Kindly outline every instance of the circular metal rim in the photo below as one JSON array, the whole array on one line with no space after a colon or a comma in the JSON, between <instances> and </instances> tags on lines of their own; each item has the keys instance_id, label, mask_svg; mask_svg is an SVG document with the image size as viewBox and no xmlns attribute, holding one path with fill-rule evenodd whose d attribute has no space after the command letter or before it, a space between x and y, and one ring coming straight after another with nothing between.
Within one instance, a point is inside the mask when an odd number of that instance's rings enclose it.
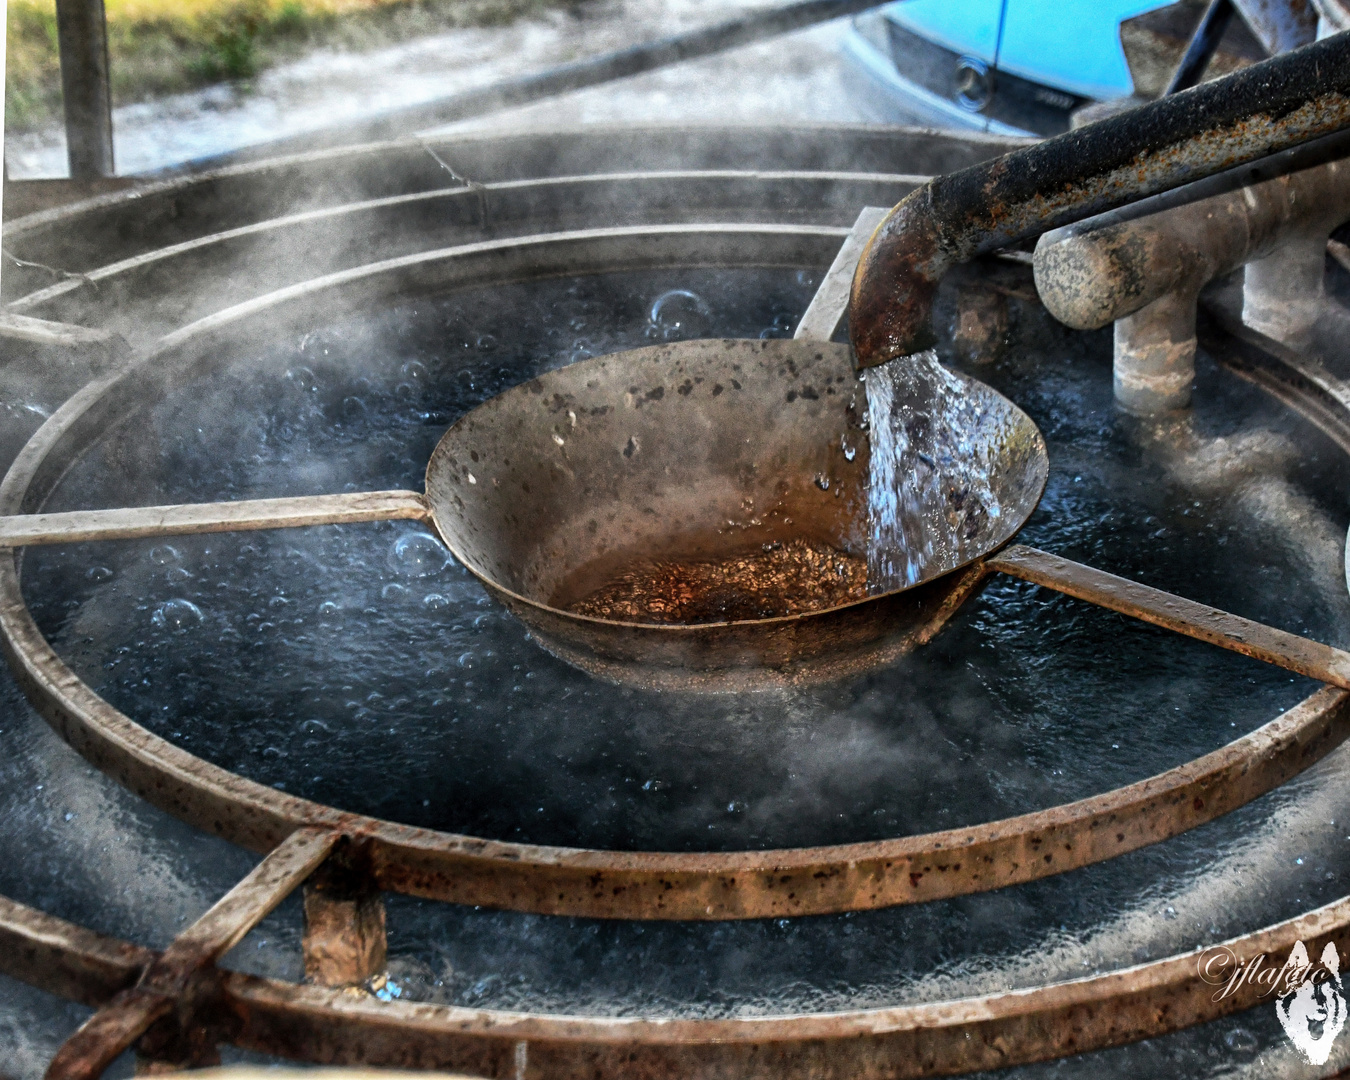
<instances>
[{"instance_id":1,"label":"circular metal rim","mask_svg":"<svg viewBox=\"0 0 1350 1080\"><path fill-rule=\"evenodd\" d=\"M1274 788L1323 756L1350 735L1350 694L1325 688L1245 737L1162 774L1086 799L973 827L887 840L821 847L718 853L625 852L515 844L404 826L283 794L210 764L151 734L100 698L67 667L40 633L23 601L16 553L0 560L0 627L5 655L32 702L65 740L90 761L169 813L247 847L267 852L298 827L338 828L368 848L372 872L380 888L445 901L548 914L601 918L714 920L823 914L938 899L1028 881L1122 854L1202 824ZM407 295L411 289L481 281L529 269L528 277L617 269L624 251L631 265L651 266L654 253L707 266L710 248L722 264L774 265L757 250L751 259L747 237L799 253L815 245L823 263L847 230L799 226L664 226L554 234L474 244L377 263L292 286L185 326L120 373L87 385L50 418L24 448L0 486L0 512L26 513L53 488L65 466L50 459L64 440L88 440L115 390L143 376L160 377L172 351L190 343L208 348L214 337L265 311L270 313L377 280L386 294Z\"/></svg>"},{"instance_id":2,"label":"circular metal rim","mask_svg":"<svg viewBox=\"0 0 1350 1080\"><path fill-rule=\"evenodd\" d=\"M110 263L7 301L5 310L22 314L41 314L41 308L89 284L110 283L137 272L162 268L170 259L194 255L234 241L267 238L287 230L395 208L416 208L438 202L474 202L476 219L481 213L498 230L504 222L537 220L541 213L536 201L541 197L550 201L553 210L589 200L602 203L608 194L622 193L627 198L636 186L644 189L658 185L680 186L680 200L696 213L705 213L725 205L728 189L746 188L758 194L762 203L765 185L841 185L894 189L874 192L888 202L896 201L931 178L909 174L773 170L665 170L536 178L442 188L352 202L298 212L208 234ZM480 227L480 220L465 224ZM711 223L701 217L697 224ZM703 188L707 194L697 198Z\"/></svg>"}]
</instances>

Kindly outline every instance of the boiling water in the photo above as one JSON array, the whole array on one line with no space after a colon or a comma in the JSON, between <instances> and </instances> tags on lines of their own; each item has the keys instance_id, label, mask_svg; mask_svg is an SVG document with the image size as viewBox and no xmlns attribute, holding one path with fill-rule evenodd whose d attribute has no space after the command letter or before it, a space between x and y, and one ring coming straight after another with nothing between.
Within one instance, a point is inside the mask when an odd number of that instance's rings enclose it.
<instances>
[{"instance_id":1,"label":"boiling water","mask_svg":"<svg viewBox=\"0 0 1350 1080\"><path fill-rule=\"evenodd\" d=\"M867 497L868 515L867 580L869 593L878 594L904 588L954 568L983 553L976 544L991 520L999 517L1002 509L989 481L997 450L991 442L975 438L981 427L981 405L962 392L962 384L943 368L935 352L929 350L867 369L864 374L870 454Z\"/></svg>"},{"instance_id":2,"label":"boiling water","mask_svg":"<svg viewBox=\"0 0 1350 1080\"><path fill-rule=\"evenodd\" d=\"M1092 794L1191 759L1266 721L1311 691L1306 680L999 577L925 649L850 682L803 691L714 696L651 693L602 685L546 655L419 526L394 523L31 550L25 558L25 589L41 626L75 670L140 723L198 755L290 792L414 824L520 841L670 850L728 849L862 840L982 821ZM601 1013L732 1015L929 1000L1074 976L1164 955L1285 917L1345 892L1350 789L1339 757L1274 795L1170 842L1042 883L923 906L845 916L722 924L647 924L548 918L389 898L391 965L406 995L473 1006ZM571 358L685 336L785 334L812 294L809 275L675 271L484 290L337 320L280 345L238 346L238 361L141 412L70 470L50 509L414 486L443 427L487 396ZM1307 427L1201 358L1196 417L1185 429L1143 428L1118 416L1110 399L1110 338L1027 324L1006 358L979 375L1025 408L1046 436L1052 467L1045 499L1021 536L1031 544L1341 645L1350 616L1338 565L1346 523L1342 454ZM41 769L0 762L30 810L14 811L0 891L47 906L71 866L48 852L94 814ZM1250 1061L1284 1039L1271 1010L1116 1053L1119 1074L1201 1076L1218 1061ZM276 917L229 959L242 968L296 966L298 922ZM144 835L150 808L113 788L99 845ZM112 918L91 846L89 907L109 932L139 935Z\"/></svg>"}]
</instances>

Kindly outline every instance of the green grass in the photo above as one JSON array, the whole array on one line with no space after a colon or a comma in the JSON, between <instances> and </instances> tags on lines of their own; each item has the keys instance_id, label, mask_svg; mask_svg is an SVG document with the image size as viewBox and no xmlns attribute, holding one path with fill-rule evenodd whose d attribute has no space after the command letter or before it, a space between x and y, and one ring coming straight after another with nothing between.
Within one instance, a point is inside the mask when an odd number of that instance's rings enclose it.
<instances>
[{"instance_id":1,"label":"green grass","mask_svg":"<svg viewBox=\"0 0 1350 1080\"><path fill-rule=\"evenodd\" d=\"M457 27L503 25L550 8L575 8L593 0L106 0L113 103L123 104L228 81L243 85L267 67L321 46L359 51ZM6 124L12 129L30 129L58 119L62 109L54 0L9 0L6 105Z\"/></svg>"}]
</instances>

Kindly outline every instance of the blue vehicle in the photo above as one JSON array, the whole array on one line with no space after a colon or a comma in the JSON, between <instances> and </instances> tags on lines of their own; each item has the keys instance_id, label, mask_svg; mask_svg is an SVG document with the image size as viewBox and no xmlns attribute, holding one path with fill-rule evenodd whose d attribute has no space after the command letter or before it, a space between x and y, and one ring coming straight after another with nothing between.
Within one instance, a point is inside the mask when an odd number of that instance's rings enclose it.
<instances>
[{"instance_id":1,"label":"blue vehicle","mask_svg":"<svg viewBox=\"0 0 1350 1080\"><path fill-rule=\"evenodd\" d=\"M1173 0L902 0L856 19L844 43L856 85L869 99L878 118L968 128L1006 135L1054 135L1070 128L1070 115L1083 105L1131 96L1135 90L1120 40L1120 22L1167 5Z\"/></svg>"}]
</instances>

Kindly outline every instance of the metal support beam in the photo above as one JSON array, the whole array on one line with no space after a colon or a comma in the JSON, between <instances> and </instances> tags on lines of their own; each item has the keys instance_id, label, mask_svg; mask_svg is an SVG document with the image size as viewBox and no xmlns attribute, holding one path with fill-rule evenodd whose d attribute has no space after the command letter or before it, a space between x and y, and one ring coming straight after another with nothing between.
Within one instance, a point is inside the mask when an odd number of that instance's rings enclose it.
<instances>
[{"instance_id":1,"label":"metal support beam","mask_svg":"<svg viewBox=\"0 0 1350 1080\"><path fill-rule=\"evenodd\" d=\"M1129 580L1023 545L1013 545L986 562L987 567L1122 614L1297 673L1342 689L1350 689L1350 653Z\"/></svg>"},{"instance_id":2,"label":"metal support beam","mask_svg":"<svg viewBox=\"0 0 1350 1080\"><path fill-rule=\"evenodd\" d=\"M104 0L57 0L57 22L70 177L78 181L114 176L110 81Z\"/></svg>"}]
</instances>

